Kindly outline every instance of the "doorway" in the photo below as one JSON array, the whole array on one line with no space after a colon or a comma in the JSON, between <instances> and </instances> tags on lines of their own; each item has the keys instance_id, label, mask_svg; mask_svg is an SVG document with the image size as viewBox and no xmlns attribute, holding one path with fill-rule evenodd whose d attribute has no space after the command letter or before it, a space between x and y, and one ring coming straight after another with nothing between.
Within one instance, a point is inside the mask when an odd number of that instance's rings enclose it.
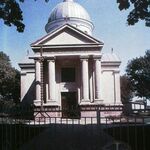
<instances>
[{"instance_id":1,"label":"doorway","mask_svg":"<svg viewBox=\"0 0 150 150\"><path fill-rule=\"evenodd\" d=\"M70 119L76 118L80 118L80 114L79 107L77 99L77 93L75 92L62 92L61 94L62 110L62 118L72 118Z\"/></svg>"}]
</instances>

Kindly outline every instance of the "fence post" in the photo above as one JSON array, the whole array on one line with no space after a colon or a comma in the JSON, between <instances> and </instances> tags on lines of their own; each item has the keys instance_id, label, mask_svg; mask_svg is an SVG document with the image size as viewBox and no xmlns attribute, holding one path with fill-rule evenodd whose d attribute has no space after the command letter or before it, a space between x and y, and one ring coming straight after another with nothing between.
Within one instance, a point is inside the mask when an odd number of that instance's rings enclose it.
<instances>
[{"instance_id":1,"label":"fence post","mask_svg":"<svg viewBox=\"0 0 150 150\"><path fill-rule=\"evenodd\" d=\"M98 107L97 106L97 125L99 126L101 121L100 118L101 120L100 111Z\"/></svg>"}]
</instances>

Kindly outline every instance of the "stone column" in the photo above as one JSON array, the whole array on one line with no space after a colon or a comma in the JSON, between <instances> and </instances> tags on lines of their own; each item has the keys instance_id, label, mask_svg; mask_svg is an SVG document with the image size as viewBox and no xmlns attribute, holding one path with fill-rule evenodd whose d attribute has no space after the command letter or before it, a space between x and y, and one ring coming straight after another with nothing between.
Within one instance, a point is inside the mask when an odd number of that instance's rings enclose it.
<instances>
[{"instance_id":1,"label":"stone column","mask_svg":"<svg viewBox=\"0 0 150 150\"><path fill-rule=\"evenodd\" d=\"M49 101L51 101L51 102L56 100L55 97L55 88L56 84L55 77L55 59L54 58L50 58L52 59L48 60L48 67L49 73L48 71L49 83Z\"/></svg>"},{"instance_id":2,"label":"stone column","mask_svg":"<svg viewBox=\"0 0 150 150\"><path fill-rule=\"evenodd\" d=\"M116 71L113 72L114 78L114 104L121 104L121 98L120 94L121 96L120 85L120 72L116 70Z\"/></svg>"},{"instance_id":3,"label":"stone column","mask_svg":"<svg viewBox=\"0 0 150 150\"><path fill-rule=\"evenodd\" d=\"M81 57L81 58L82 72L81 70L82 74L82 101L89 101L89 77L88 62L88 57Z\"/></svg>"},{"instance_id":4,"label":"stone column","mask_svg":"<svg viewBox=\"0 0 150 150\"><path fill-rule=\"evenodd\" d=\"M26 93L27 93L26 84L27 81L26 80L27 76L26 78L26 72L21 72L21 101L22 101Z\"/></svg>"},{"instance_id":5,"label":"stone column","mask_svg":"<svg viewBox=\"0 0 150 150\"><path fill-rule=\"evenodd\" d=\"M35 60L35 73L36 87L36 101L41 101L41 71L40 64L40 60Z\"/></svg>"},{"instance_id":6,"label":"stone column","mask_svg":"<svg viewBox=\"0 0 150 150\"><path fill-rule=\"evenodd\" d=\"M95 68L94 66L95 70L95 98L96 100L100 100L101 98L101 56L94 56L94 64Z\"/></svg>"}]
</instances>

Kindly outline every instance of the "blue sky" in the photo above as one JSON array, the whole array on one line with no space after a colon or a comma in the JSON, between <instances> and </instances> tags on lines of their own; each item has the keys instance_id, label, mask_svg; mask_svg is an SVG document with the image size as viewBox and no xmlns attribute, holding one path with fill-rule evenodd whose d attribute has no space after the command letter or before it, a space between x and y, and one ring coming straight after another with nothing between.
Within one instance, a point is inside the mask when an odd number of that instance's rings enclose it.
<instances>
[{"instance_id":1,"label":"blue sky","mask_svg":"<svg viewBox=\"0 0 150 150\"><path fill-rule=\"evenodd\" d=\"M133 58L138 57L144 54L147 49L150 49L150 28L144 26L144 22L140 22L134 26L128 26L126 22L127 15L129 11L119 11L118 6L115 0L76 0L76 2L80 3L88 12L94 24L95 28L93 34L93 36L100 40L104 42L104 48L102 49L102 53L106 53L111 52L111 48L113 48L115 53L119 56L122 61L121 67L120 67L122 75L125 71L126 63ZM21 5L22 11L23 9L24 22L26 26L24 33L18 33L14 27L8 27L4 25L2 20L0 20L0 51L4 51L8 55L9 55L13 66L19 69L17 64L23 59L27 52L28 49L31 52L30 44L46 34L45 29L45 24L46 24L51 11L53 7L57 4L63 0L51 0L47 3L44 2L44 0L37 0L35 3L34 0L27 0Z\"/></svg>"}]
</instances>

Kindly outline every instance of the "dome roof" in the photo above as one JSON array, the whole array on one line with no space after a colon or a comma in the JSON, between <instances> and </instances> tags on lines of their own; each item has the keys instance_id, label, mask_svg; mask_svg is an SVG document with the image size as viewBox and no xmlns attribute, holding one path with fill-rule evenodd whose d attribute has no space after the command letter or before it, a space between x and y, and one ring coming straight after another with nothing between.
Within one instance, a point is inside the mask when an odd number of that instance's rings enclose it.
<instances>
[{"instance_id":1,"label":"dome roof","mask_svg":"<svg viewBox=\"0 0 150 150\"><path fill-rule=\"evenodd\" d=\"M104 62L121 62L120 58L114 53L106 53L102 55L102 57L101 61Z\"/></svg>"},{"instance_id":2,"label":"dome roof","mask_svg":"<svg viewBox=\"0 0 150 150\"><path fill-rule=\"evenodd\" d=\"M64 1L56 5L56 6L52 11L48 20L48 22L45 28L47 33L48 32L49 32L55 28L61 25L65 24L65 22L66 22L82 30L83 30L88 33L89 31L90 33L93 28L93 25L91 21L90 17L86 10L80 5L72 0L64 0ZM55 26L54 24L55 22Z\"/></svg>"},{"instance_id":3,"label":"dome roof","mask_svg":"<svg viewBox=\"0 0 150 150\"><path fill-rule=\"evenodd\" d=\"M51 22L59 19L66 18L78 18L86 20L91 21L90 17L86 10L80 5L79 4L72 1L65 1L61 3L60 3L53 9L51 13L48 21Z\"/></svg>"}]
</instances>

